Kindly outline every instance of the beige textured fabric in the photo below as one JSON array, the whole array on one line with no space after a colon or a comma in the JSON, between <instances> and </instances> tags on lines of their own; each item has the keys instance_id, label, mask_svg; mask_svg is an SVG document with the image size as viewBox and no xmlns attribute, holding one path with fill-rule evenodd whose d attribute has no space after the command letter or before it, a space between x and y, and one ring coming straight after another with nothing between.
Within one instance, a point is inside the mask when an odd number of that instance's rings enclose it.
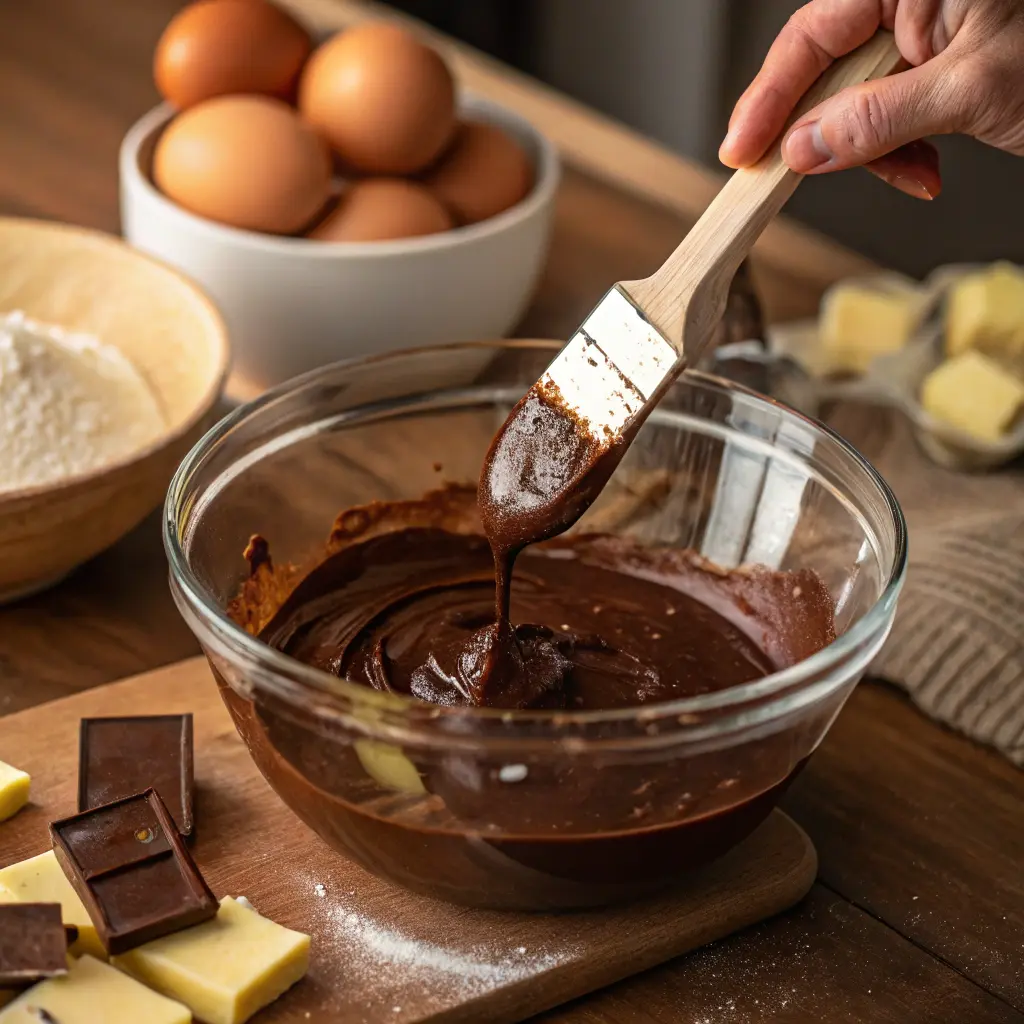
<instances>
[{"instance_id":1,"label":"beige textured fabric","mask_svg":"<svg viewBox=\"0 0 1024 1024\"><path fill-rule=\"evenodd\" d=\"M846 405L833 410L827 421L868 456L884 476L901 502L909 525L910 567L893 631L872 672L903 688L925 713L984 744L995 747L1024 768L1024 462L987 475L956 473L934 465L920 450L906 421L898 415Z\"/></svg>"}]
</instances>

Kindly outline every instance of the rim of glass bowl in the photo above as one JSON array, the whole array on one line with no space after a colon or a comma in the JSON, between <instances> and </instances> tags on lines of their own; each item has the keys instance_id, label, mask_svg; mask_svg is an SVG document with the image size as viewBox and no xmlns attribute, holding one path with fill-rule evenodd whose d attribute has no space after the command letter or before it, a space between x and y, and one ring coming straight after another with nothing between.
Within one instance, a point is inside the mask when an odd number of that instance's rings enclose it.
<instances>
[{"instance_id":1,"label":"rim of glass bowl","mask_svg":"<svg viewBox=\"0 0 1024 1024\"><path fill-rule=\"evenodd\" d=\"M193 477L201 468L208 452L240 424L282 398L311 385L322 385L325 376L354 365L395 361L416 352L513 348L557 351L561 344L551 341L503 340L427 346L342 360L291 379L230 412L201 437L180 464L170 484L164 505L163 538L172 578L189 608L219 641L261 669L257 689L262 687L291 703L299 696L338 698L385 710L424 715L425 705L413 697L376 691L304 664L259 641L236 624L202 586L191 569L179 537L179 521L183 526L189 510L183 506ZM894 540L893 562L887 582L874 605L830 645L790 667L744 685L652 706L590 711L514 711L515 722L558 722L560 726L578 727L676 718L682 727L689 716L717 712L740 712L752 703L761 706L819 680L850 657L857 657L856 671L863 672L887 635L894 607L905 577L907 557L907 528L902 509L888 484L866 458L832 429L778 401L729 380L699 371L687 371L688 379L747 396L792 415L834 443L862 471L878 491L891 518ZM425 711L430 720L446 716L508 722L509 710L465 706L431 707ZM829 684L829 691L841 685L852 672ZM780 716L793 709L787 704L774 709ZM728 723L720 723L715 733L731 731Z\"/></svg>"}]
</instances>

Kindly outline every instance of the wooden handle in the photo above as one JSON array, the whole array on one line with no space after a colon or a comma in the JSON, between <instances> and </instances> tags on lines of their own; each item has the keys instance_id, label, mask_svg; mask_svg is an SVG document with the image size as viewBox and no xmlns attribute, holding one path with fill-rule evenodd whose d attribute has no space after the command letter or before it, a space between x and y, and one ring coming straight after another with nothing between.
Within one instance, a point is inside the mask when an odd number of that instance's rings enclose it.
<instances>
[{"instance_id":1,"label":"wooden handle","mask_svg":"<svg viewBox=\"0 0 1024 1024\"><path fill-rule=\"evenodd\" d=\"M623 282L621 287L687 363L694 365L724 313L730 281L766 226L776 216L804 176L793 171L783 162L781 147L784 131L758 164L733 174L677 249L654 275L642 281ZM902 59L891 32L881 31L861 47L835 62L805 95L790 120L790 125L822 101L850 86L886 76L899 66Z\"/></svg>"}]
</instances>

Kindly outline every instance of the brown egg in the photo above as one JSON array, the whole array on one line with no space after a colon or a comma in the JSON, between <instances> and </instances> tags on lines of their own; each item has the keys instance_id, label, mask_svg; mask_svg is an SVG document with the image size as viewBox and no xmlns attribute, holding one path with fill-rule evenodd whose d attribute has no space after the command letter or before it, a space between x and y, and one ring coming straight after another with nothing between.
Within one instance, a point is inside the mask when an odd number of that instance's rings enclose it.
<instances>
[{"instance_id":1,"label":"brown egg","mask_svg":"<svg viewBox=\"0 0 1024 1024\"><path fill-rule=\"evenodd\" d=\"M304 230L328 199L332 169L327 147L288 105L279 100L256 96L230 96L211 99L178 115L161 134L154 153L153 175L156 185L171 199L194 214L235 227L270 233L289 234Z\"/></svg>"},{"instance_id":2,"label":"brown egg","mask_svg":"<svg viewBox=\"0 0 1024 1024\"><path fill-rule=\"evenodd\" d=\"M514 205L527 195L533 183L533 170L529 157L521 145L504 131L492 125L476 122L467 122L460 125L451 148L423 180L451 211L460 223L471 224L491 217Z\"/></svg>"},{"instance_id":3,"label":"brown egg","mask_svg":"<svg viewBox=\"0 0 1024 1024\"><path fill-rule=\"evenodd\" d=\"M216 96L243 93L267 95L287 99L292 98L299 73L312 48L310 36L291 16L264 0L201 0L186 7L173 18L160 38L154 57L154 77L158 89L165 99L182 109Z\"/></svg>"},{"instance_id":4,"label":"brown egg","mask_svg":"<svg viewBox=\"0 0 1024 1024\"><path fill-rule=\"evenodd\" d=\"M401 28L383 23L373 23L346 30L321 45L308 61L300 79L298 106L306 120L321 132L348 167L362 173L378 175L401 175L418 173L439 156L451 138L455 126L454 85L451 73L439 55Z\"/></svg>"},{"instance_id":5,"label":"brown egg","mask_svg":"<svg viewBox=\"0 0 1024 1024\"><path fill-rule=\"evenodd\" d=\"M449 230L453 225L449 214L437 198L420 185L400 179L378 178L356 182L343 194L334 210L307 235L311 238L326 241L364 242L406 238L432 234Z\"/></svg>"}]
</instances>

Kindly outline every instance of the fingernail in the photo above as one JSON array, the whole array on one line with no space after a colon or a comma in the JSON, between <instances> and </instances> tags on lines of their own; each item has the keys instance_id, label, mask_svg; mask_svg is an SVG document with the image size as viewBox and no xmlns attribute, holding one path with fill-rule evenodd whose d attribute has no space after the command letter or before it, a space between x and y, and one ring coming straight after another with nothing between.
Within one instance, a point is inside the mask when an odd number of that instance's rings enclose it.
<instances>
[{"instance_id":1,"label":"fingernail","mask_svg":"<svg viewBox=\"0 0 1024 1024\"><path fill-rule=\"evenodd\" d=\"M719 161L728 166L734 166L731 157L731 151L738 139L738 132L730 128L719 148Z\"/></svg>"},{"instance_id":2,"label":"fingernail","mask_svg":"<svg viewBox=\"0 0 1024 1024\"><path fill-rule=\"evenodd\" d=\"M784 157L791 169L800 173L806 173L822 168L833 160L833 155L823 137L820 121L814 121L794 128L786 139Z\"/></svg>"},{"instance_id":3,"label":"fingernail","mask_svg":"<svg viewBox=\"0 0 1024 1024\"><path fill-rule=\"evenodd\" d=\"M901 174L887 180L889 184L910 196L922 200L933 200L935 196L924 183L916 178Z\"/></svg>"}]
</instances>

